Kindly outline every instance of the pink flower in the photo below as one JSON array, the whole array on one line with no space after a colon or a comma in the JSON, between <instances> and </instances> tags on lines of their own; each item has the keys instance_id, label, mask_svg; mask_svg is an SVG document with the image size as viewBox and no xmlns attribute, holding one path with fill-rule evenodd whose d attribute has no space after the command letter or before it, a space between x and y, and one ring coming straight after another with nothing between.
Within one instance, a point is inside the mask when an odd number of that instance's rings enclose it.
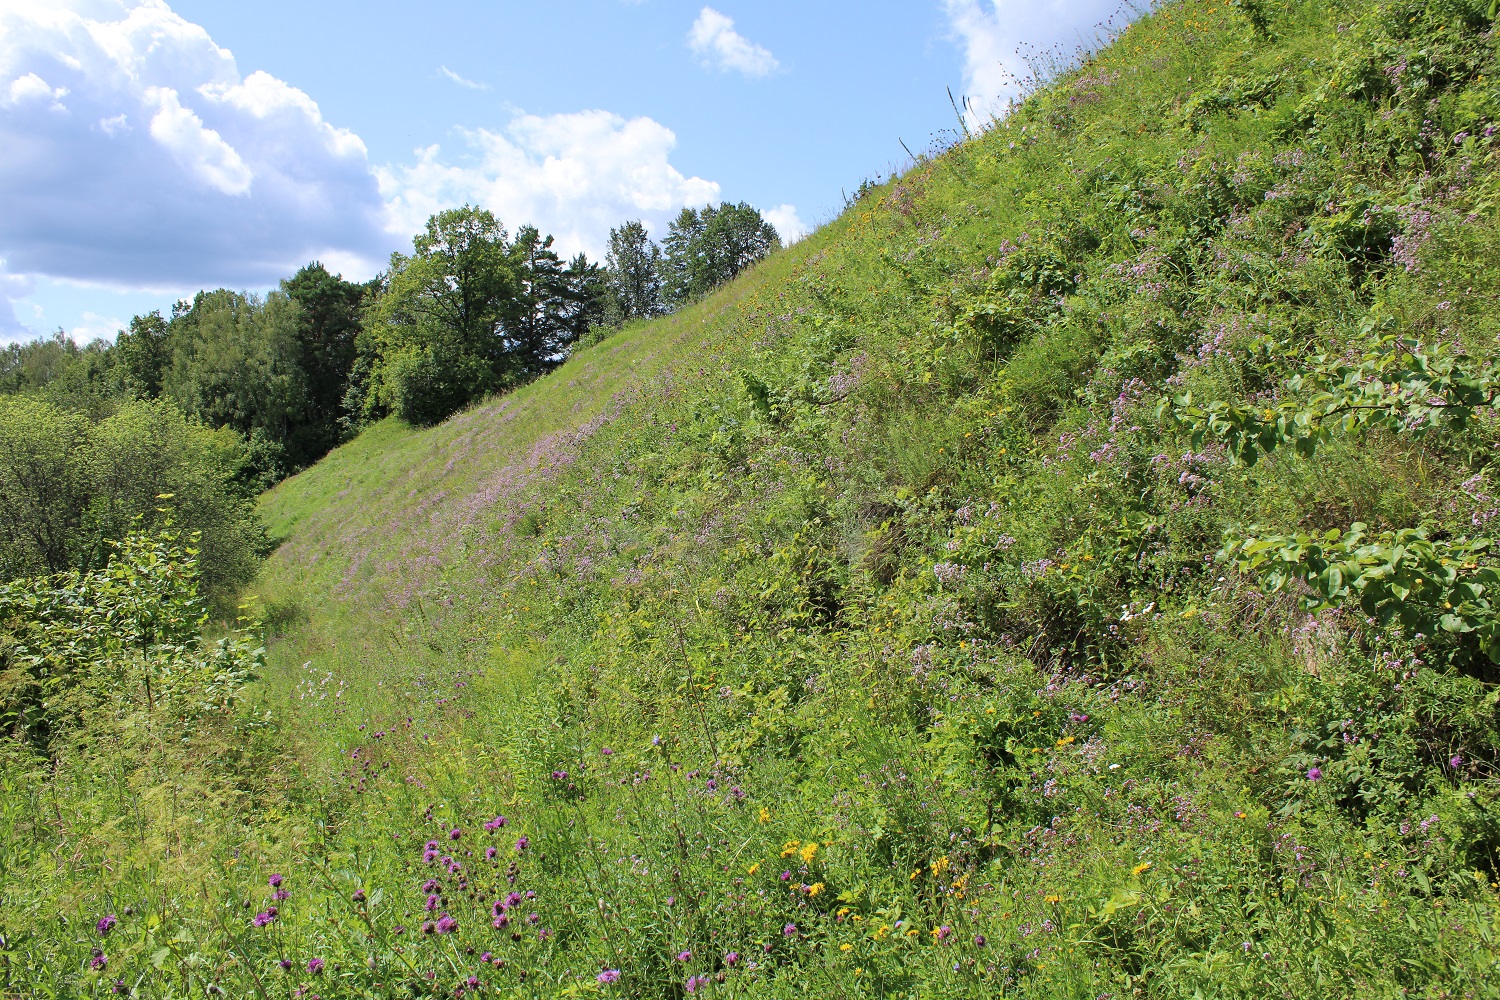
<instances>
[{"instance_id":1,"label":"pink flower","mask_svg":"<svg viewBox=\"0 0 1500 1000\"><path fill-rule=\"evenodd\" d=\"M596 979L600 984L610 984L616 982L620 976L620 971L613 969L606 969L597 974Z\"/></svg>"}]
</instances>

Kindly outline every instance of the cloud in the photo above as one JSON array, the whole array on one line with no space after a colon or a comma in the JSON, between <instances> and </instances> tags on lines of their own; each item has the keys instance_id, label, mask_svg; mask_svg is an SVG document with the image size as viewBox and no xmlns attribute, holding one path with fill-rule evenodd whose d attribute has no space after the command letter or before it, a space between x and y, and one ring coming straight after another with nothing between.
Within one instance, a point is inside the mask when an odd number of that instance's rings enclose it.
<instances>
[{"instance_id":1,"label":"cloud","mask_svg":"<svg viewBox=\"0 0 1500 1000\"><path fill-rule=\"evenodd\" d=\"M480 91L488 91L491 87L487 83L471 81L444 66L439 66L439 73L458 85L465 88Z\"/></svg>"},{"instance_id":2,"label":"cloud","mask_svg":"<svg viewBox=\"0 0 1500 1000\"><path fill-rule=\"evenodd\" d=\"M312 258L338 251L372 271L394 242L385 229L385 209L361 139L324 121L316 103L304 93L261 71L242 77L232 54L159 0L6 0L0 4L0 250L13 274L37 274L120 287L270 284Z\"/></svg>"},{"instance_id":3,"label":"cloud","mask_svg":"<svg viewBox=\"0 0 1500 1000\"><path fill-rule=\"evenodd\" d=\"M775 227L784 245L789 245L799 240L808 234L809 228L800 218L794 205L783 204L762 213L763 217Z\"/></svg>"},{"instance_id":4,"label":"cloud","mask_svg":"<svg viewBox=\"0 0 1500 1000\"><path fill-rule=\"evenodd\" d=\"M688 36L689 47L705 66L723 71L737 71L751 77L764 77L776 71L780 64L770 51L751 42L734 30L734 20L710 7L704 7L690 29Z\"/></svg>"},{"instance_id":5,"label":"cloud","mask_svg":"<svg viewBox=\"0 0 1500 1000\"><path fill-rule=\"evenodd\" d=\"M626 119L606 111L594 110L549 116L519 115L501 132L482 129L461 132L466 147L456 160L435 145L418 150L415 164L379 169L381 189L390 204L395 232L416 233L432 213L467 202L490 209L511 228L529 222L556 236L559 247L568 254L581 250L598 259L602 258L610 228L630 219L643 219L653 232L663 233L667 222L684 205L699 205L719 199L719 184L697 177L686 177L668 162L677 137L670 129L647 117Z\"/></svg>"},{"instance_id":6,"label":"cloud","mask_svg":"<svg viewBox=\"0 0 1500 1000\"><path fill-rule=\"evenodd\" d=\"M1008 102L1021 94L1021 81L1033 74L1037 56L1045 61L1048 52L1059 48L1065 60L1076 45L1091 46L1116 11L1125 11L1116 0L942 0L955 40L963 47L965 66L964 91L970 102L972 120L982 123L992 114L1003 113Z\"/></svg>"},{"instance_id":7,"label":"cloud","mask_svg":"<svg viewBox=\"0 0 1500 1000\"><path fill-rule=\"evenodd\" d=\"M0 344L30 339L33 335L33 330L20 322L15 312L14 301L29 296L35 289L35 281L27 276L8 273L4 261L0 259Z\"/></svg>"}]
</instances>

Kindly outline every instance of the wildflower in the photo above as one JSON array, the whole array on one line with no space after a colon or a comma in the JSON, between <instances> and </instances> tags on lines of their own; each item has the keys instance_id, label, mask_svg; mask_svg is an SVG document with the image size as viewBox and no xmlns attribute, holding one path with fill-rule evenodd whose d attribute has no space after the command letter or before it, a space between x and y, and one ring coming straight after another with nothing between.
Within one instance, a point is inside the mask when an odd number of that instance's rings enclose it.
<instances>
[{"instance_id":1,"label":"wildflower","mask_svg":"<svg viewBox=\"0 0 1500 1000\"><path fill-rule=\"evenodd\" d=\"M493 927L498 930L502 930L509 925L510 919L508 915L501 913L495 917L492 923Z\"/></svg>"},{"instance_id":2,"label":"wildflower","mask_svg":"<svg viewBox=\"0 0 1500 1000\"><path fill-rule=\"evenodd\" d=\"M307 966L309 974L316 975L321 973L324 967L324 961L319 958L313 958L308 961Z\"/></svg>"},{"instance_id":3,"label":"wildflower","mask_svg":"<svg viewBox=\"0 0 1500 1000\"><path fill-rule=\"evenodd\" d=\"M268 879L269 886L274 889L281 886L284 880L282 875L274 873Z\"/></svg>"},{"instance_id":4,"label":"wildflower","mask_svg":"<svg viewBox=\"0 0 1500 1000\"><path fill-rule=\"evenodd\" d=\"M277 902L285 901L289 896L289 892L285 889L277 889L272 895L272 899Z\"/></svg>"},{"instance_id":5,"label":"wildflower","mask_svg":"<svg viewBox=\"0 0 1500 1000\"><path fill-rule=\"evenodd\" d=\"M769 809L766 807L761 807L757 816L758 822L763 824L768 822L770 817Z\"/></svg>"},{"instance_id":6,"label":"wildflower","mask_svg":"<svg viewBox=\"0 0 1500 1000\"><path fill-rule=\"evenodd\" d=\"M935 939L940 942L945 941L952 933L952 928L947 925L942 925L931 932Z\"/></svg>"},{"instance_id":7,"label":"wildflower","mask_svg":"<svg viewBox=\"0 0 1500 1000\"><path fill-rule=\"evenodd\" d=\"M363 889L357 889L352 895L352 901L356 903L362 903L366 900L366 895Z\"/></svg>"},{"instance_id":8,"label":"wildflower","mask_svg":"<svg viewBox=\"0 0 1500 1000\"><path fill-rule=\"evenodd\" d=\"M725 965L729 966L733 966L738 963L740 956L738 952L731 951L726 954L724 958Z\"/></svg>"},{"instance_id":9,"label":"wildflower","mask_svg":"<svg viewBox=\"0 0 1500 1000\"><path fill-rule=\"evenodd\" d=\"M783 871L780 876L780 881L789 881L792 876L792 872L788 871Z\"/></svg>"},{"instance_id":10,"label":"wildflower","mask_svg":"<svg viewBox=\"0 0 1500 1000\"><path fill-rule=\"evenodd\" d=\"M541 928L538 933L538 940L543 942L550 938L553 932L550 928Z\"/></svg>"},{"instance_id":11,"label":"wildflower","mask_svg":"<svg viewBox=\"0 0 1500 1000\"><path fill-rule=\"evenodd\" d=\"M1307 780L1315 782L1323 779L1323 773L1319 767L1314 766L1309 769L1307 773Z\"/></svg>"},{"instance_id":12,"label":"wildflower","mask_svg":"<svg viewBox=\"0 0 1500 1000\"><path fill-rule=\"evenodd\" d=\"M436 929L436 924L432 921L424 921L420 928L421 932L425 935L430 935L434 933Z\"/></svg>"},{"instance_id":13,"label":"wildflower","mask_svg":"<svg viewBox=\"0 0 1500 1000\"><path fill-rule=\"evenodd\" d=\"M450 840L455 841L459 840L462 834L461 828L456 827L450 830L448 835Z\"/></svg>"},{"instance_id":14,"label":"wildflower","mask_svg":"<svg viewBox=\"0 0 1500 1000\"><path fill-rule=\"evenodd\" d=\"M1152 867L1152 862L1143 862L1131 869L1132 875L1139 875Z\"/></svg>"},{"instance_id":15,"label":"wildflower","mask_svg":"<svg viewBox=\"0 0 1500 1000\"><path fill-rule=\"evenodd\" d=\"M490 964L493 954L487 951L481 954L480 958L481 964Z\"/></svg>"},{"instance_id":16,"label":"wildflower","mask_svg":"<svg viewBox=\"0 0 1500 1000\"><path fill-rule=\"evenodd\" d=\"M269 910L257 913L252 921L253 927L260 928L266 926L276 919L276 915Z\"/></svg>"},{"instance_id":17,"label":"wildflower","mask_svg":"<svg viewBox=\"0 0 1500 1000\"><path fill-rule=\"evenodd\" d=\"M446 911L438 920L436 926L436 931L441 934L446 934L451 933L456 929L457 925L456 921Z\"/></svg>"},{"instance_id":18,"label":"wildflower","mask_svg":"<svg viewBox=\"0 0 1500 1000\"><path fill-rule=\"evenodd\" d=\"M1463 764L1463 759L1461 755L1456 754L1449 760L1450 767L1457 769Z\"/></svg>"},{"instance_id":19,"label":"wildflower","mask_svg":"<svg viewBox=\"0 0 1500 1000\"><path fill-rule=\"evenodd\" d=\"M439 858L439 851L430 848L424 851L423 858L424 863L431 864Z\"/></svg>"},{"instance_id":20,"label":"wildflower","mask_svg":"<svg viewBox=\"0 0 1500 1000\"><path fill-rule=\"evenodd\" d=\"M606 969L597 974L596 979L600 984L611 984L617 981L620 976L620 971L613 969Z\"/></svg>"},{"instance_id":21,"label":"wildflower","mask_svg":"<svg viewBox=\"0 0 1500 1000\"><path fill-rule=\"evenodd\" d=\"M117 916L110 914L99 919L96 924L96 930L101 937L107 935L110 931L118 923Z\"/></svg>"},{"instance_id":22,"label":"wildflower","mask_svg":"<svg viewBox=\"0 0 1500 1000\"><path fill-rule=\"evenodd\" d=\"M797 853L802 843L797 840L788 841L781 852L781 857L789 857Z\"/></svg>"},{"instance_id":23,"label":"wildflower","mask_svg":"<svg viewBox=\"0 0 1500 1000\"><path fill-rule=\"evenodd\" d=\"M690 994L696 993L698 989L707 986L709 982L708 976L693 976L688 979L685 984L685 991Z\"/></svg>"},{"instance_id":24,"label":"wildflower","mask_svg":"<svg viewBox=\"0 0 1500 1000\"><path fill-rule=\"evenodd\" d=\"M974 945L977 947L982 948L986 946L987 940L983 934L979 934L974 937Z\"/></svg>"},{"instance_id":25,"label":"wildflower","mask_svg":"<svg viewBox=\"0 0 1500 1000\"><path fill-rule=\"evenodd\" d=\"M795 936L799 931L794 923L787 923L783 929L783 935L789 937Z\"/></svg>"},{"instance_id":26,"label":"wildflower","mask_svg":"<svg viewBox=\"0 0 1500 1000\"><path fill-rule=\"evenodd\" d=\"M529 844L529 838L522 836L515 842L515 850L518 852L524 852Z\"/></svg>"},{"instance_id":27,"label":"wildflower","mask_svg":"<svg viewBox=\"0 0 1500 1000\"><path fill-rule=\"evenodd\" d=\"M1049 895L1045 897L1044 902L1050 904L1061 903L1061 897L1056 895Z\"/></svg>"},{"instance_id":28,"label":"wildflower","mask_svg":"<svg viewBox=\"0 0 1500 1000\"><path fill-rule=\"evenodd\" d=\"M760 867L760 863L758 862L750 866L750 867L747 871L747 875L752 876L756 874Z\"/></svg>"},{"instance_id":29,"label":"wildflower","mask_svg":"<svg viewBox=\"0 0 1500 1000\"><path fill-rule=\"evenodd\" d=\"M846 952L852 950L852 945L848 943L840 944L840 952Z\"/></svg>"},{"instance_id":30,"label":"wildflower","mask_svg":"<svg viewBox=\"0 0 1500 1000\"><path fill-rule=\"evenodd\" d=\"M566 781L568 777L568 772L561 770L555 770L550 774L554 781Z\"/></svg>"},{"instance_id":31,"label":"wildflower","mask_svg":"<svg viewBox=\"0 0 1500 1000\"><path fill-rule=\"evenodd\" d=\"M429 912L435 912L439 906L440 898L437 894L433 893L428 895L425 904L425 909Z\"/></svg>"},{"instance_id":32,"label":"wildflower","mask_svg":"<svg viewBox=\"0 0 1500 1000\"><path fill-rule=\"evenodd\" d=\"M114 983L111 990L118 995L126 995L130 992L130 988L123 978L118 978Z\"/></svg>"},{"instance_id":33,"label":"wildflower","mask_svg":"<svg viewBox=\"0 0 1500 1000\"><path fill-rule=\"evenodd\" d=\"M800 850L800 856L804 864L811 864L818 849L817 843L809 843Z\"/></svg>"},{"instance_id":34,"label":"wildflower","mask_svg":"<svg viewBox=\"0 0 1500 1000\"><path fill-rule=\"evenodd\" d=\"M504 908L508 909L517 905L524 899L520 893L512 891L505 897L504 904Z\"/></svg>"},{"instance_id":35,"label":"wildflower","mask_svg":"<svg viewBox=\"0 0 1500 1000\"><path fill-rule=\"evenodd\" d=\"M810 897L815 897L824 890L824 883L818 882L812 885L807 887L807 895Z\"/></svg>"},{"instance_id":36,"label":"wildflower","mask_svg":"<svg viewBox=\"0 0 1500 1000\"><path fill-rule=\"evenodd\" d=\"M292 966L292 962L288 959L281 959L278 964L283 971L289 971Z\"/></svg>"},{"instance_id":37,"label":"wildflower","mask_svg":"<svg viewBox=\"0 0 1500 1000\"><path fill-rule=\"evenodd\" d=\"M682 962L688 962L692 957L691 951L684 950L676 956L677 961Z\"/></svg>"},{"instance_id":38,"label":"wildflower","mask_svg":"<svg viewBox=\"0 0 1500 1000\"><path fill-rule=\"evenodd\" d=\"M507 819L502 815L497 815L492 820L488 821L484 824L485 831L493 832L507 825Z\"/></svg>"},{"instance_id":39,"label":"wildflower","mask_svg":"<svg viewBox=\"0 0 1500 1000\"><path fill-rule=\"evenodd\" d=\"M528 924L535 925L540 921L539 913L533 912L526 917L526 921Z\"/></svg>"},{"instance_id":40,"label":"wildflower","mask_svg":"<svg viewBox=\"0 0 1500 1000\"><path fill-rule=\"evenodd\" d=\"M99 949L95 948L91 962L91 969L95 971L102 971L107 967L108 959L106 955Z\"/></svg>"},{"instance_id":41,"label":"wildflower","mask_svg":"<svg viewBox=\"0 0 1500 1000\"><path fill-rule=\"evenodd\" d=\"M498 853L497 848L490 846L485 849L484 855L487 860L494 860Z\"/></svg>"},{"instance_id":42,"label":"wildflower","mask_svg":"<svg viewBox=\"0 0 1500 1000\"><path fill-rule=\"evenodd\" d=\"M437 890L439 883L434 879L429 879L424 882L421 888L424 893L430 893Z\"/></svg>"},{"instance_id":43,"label":"wildflower","mask_svg":"<svg viewBox=\"0 0 1500 1000\"><path fill-rule=\"evenodd\" d=\"M601 750L602 755L607 756L611 756L614 752L611 748L607 747L603 747Z\"/></svg>"}]
</instances>

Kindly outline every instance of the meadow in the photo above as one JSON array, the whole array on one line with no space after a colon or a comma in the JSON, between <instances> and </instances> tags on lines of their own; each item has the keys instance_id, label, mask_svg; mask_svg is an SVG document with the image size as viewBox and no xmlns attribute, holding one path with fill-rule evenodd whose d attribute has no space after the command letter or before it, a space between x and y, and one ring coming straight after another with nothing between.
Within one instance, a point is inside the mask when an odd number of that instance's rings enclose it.
<instances>
[{"instance_id":1,"label":"meadow","mask_svg":"<svg viewBox=\"0 0 1500 1000\"><path fill-rule=\"evenodd\" d=\"M839 217L696 304L613 333L540 380L421 430L387 419L262 496L259 511L277 545L229 623L200 600L192 541L163 531L123 546L108 569L0 592L9 645L0 683L48 685L0 743L0 995L8 997L971 997L1486 997L1500 995L1500 623L1490 525L1499 518L1500 66L1493 9L1475 0L1179 0L1144 16L998 120L859 194Z\"/></svg>"}]
</instances>

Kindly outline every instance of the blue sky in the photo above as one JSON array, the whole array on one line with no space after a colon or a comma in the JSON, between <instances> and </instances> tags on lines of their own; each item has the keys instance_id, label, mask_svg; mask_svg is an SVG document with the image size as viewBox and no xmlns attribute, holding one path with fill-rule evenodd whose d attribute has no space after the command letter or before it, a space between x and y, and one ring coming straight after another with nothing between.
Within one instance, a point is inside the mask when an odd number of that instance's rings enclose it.
<instances>
[{"instance_id":1,"label":"blue sky","mask_svg":"<svg viewBox=\"0 0 1500 1000\"><path fill-rule=\"evenodd\" d=\"M201 286L264 289L315 255L352 277L368 277L434 210L466 200L483 203L512 227L534 221L568 250L600 254L610 225L640 217L658 234L680 206L721 199L754 203L790 238L832 216L862 178L886 175L906 159L900 141L916 151L956 124L945 88L998 108L1024 67L1017 50L1087 41L1114 4L1090 0L919 0L890 4L724 0L708 4L670 0L430 0L423 4L338 0L174 0L0 0L0 340L63 329L80 338L110 334L132 314L162 307Z\"/></svg>"}]
</instances>

